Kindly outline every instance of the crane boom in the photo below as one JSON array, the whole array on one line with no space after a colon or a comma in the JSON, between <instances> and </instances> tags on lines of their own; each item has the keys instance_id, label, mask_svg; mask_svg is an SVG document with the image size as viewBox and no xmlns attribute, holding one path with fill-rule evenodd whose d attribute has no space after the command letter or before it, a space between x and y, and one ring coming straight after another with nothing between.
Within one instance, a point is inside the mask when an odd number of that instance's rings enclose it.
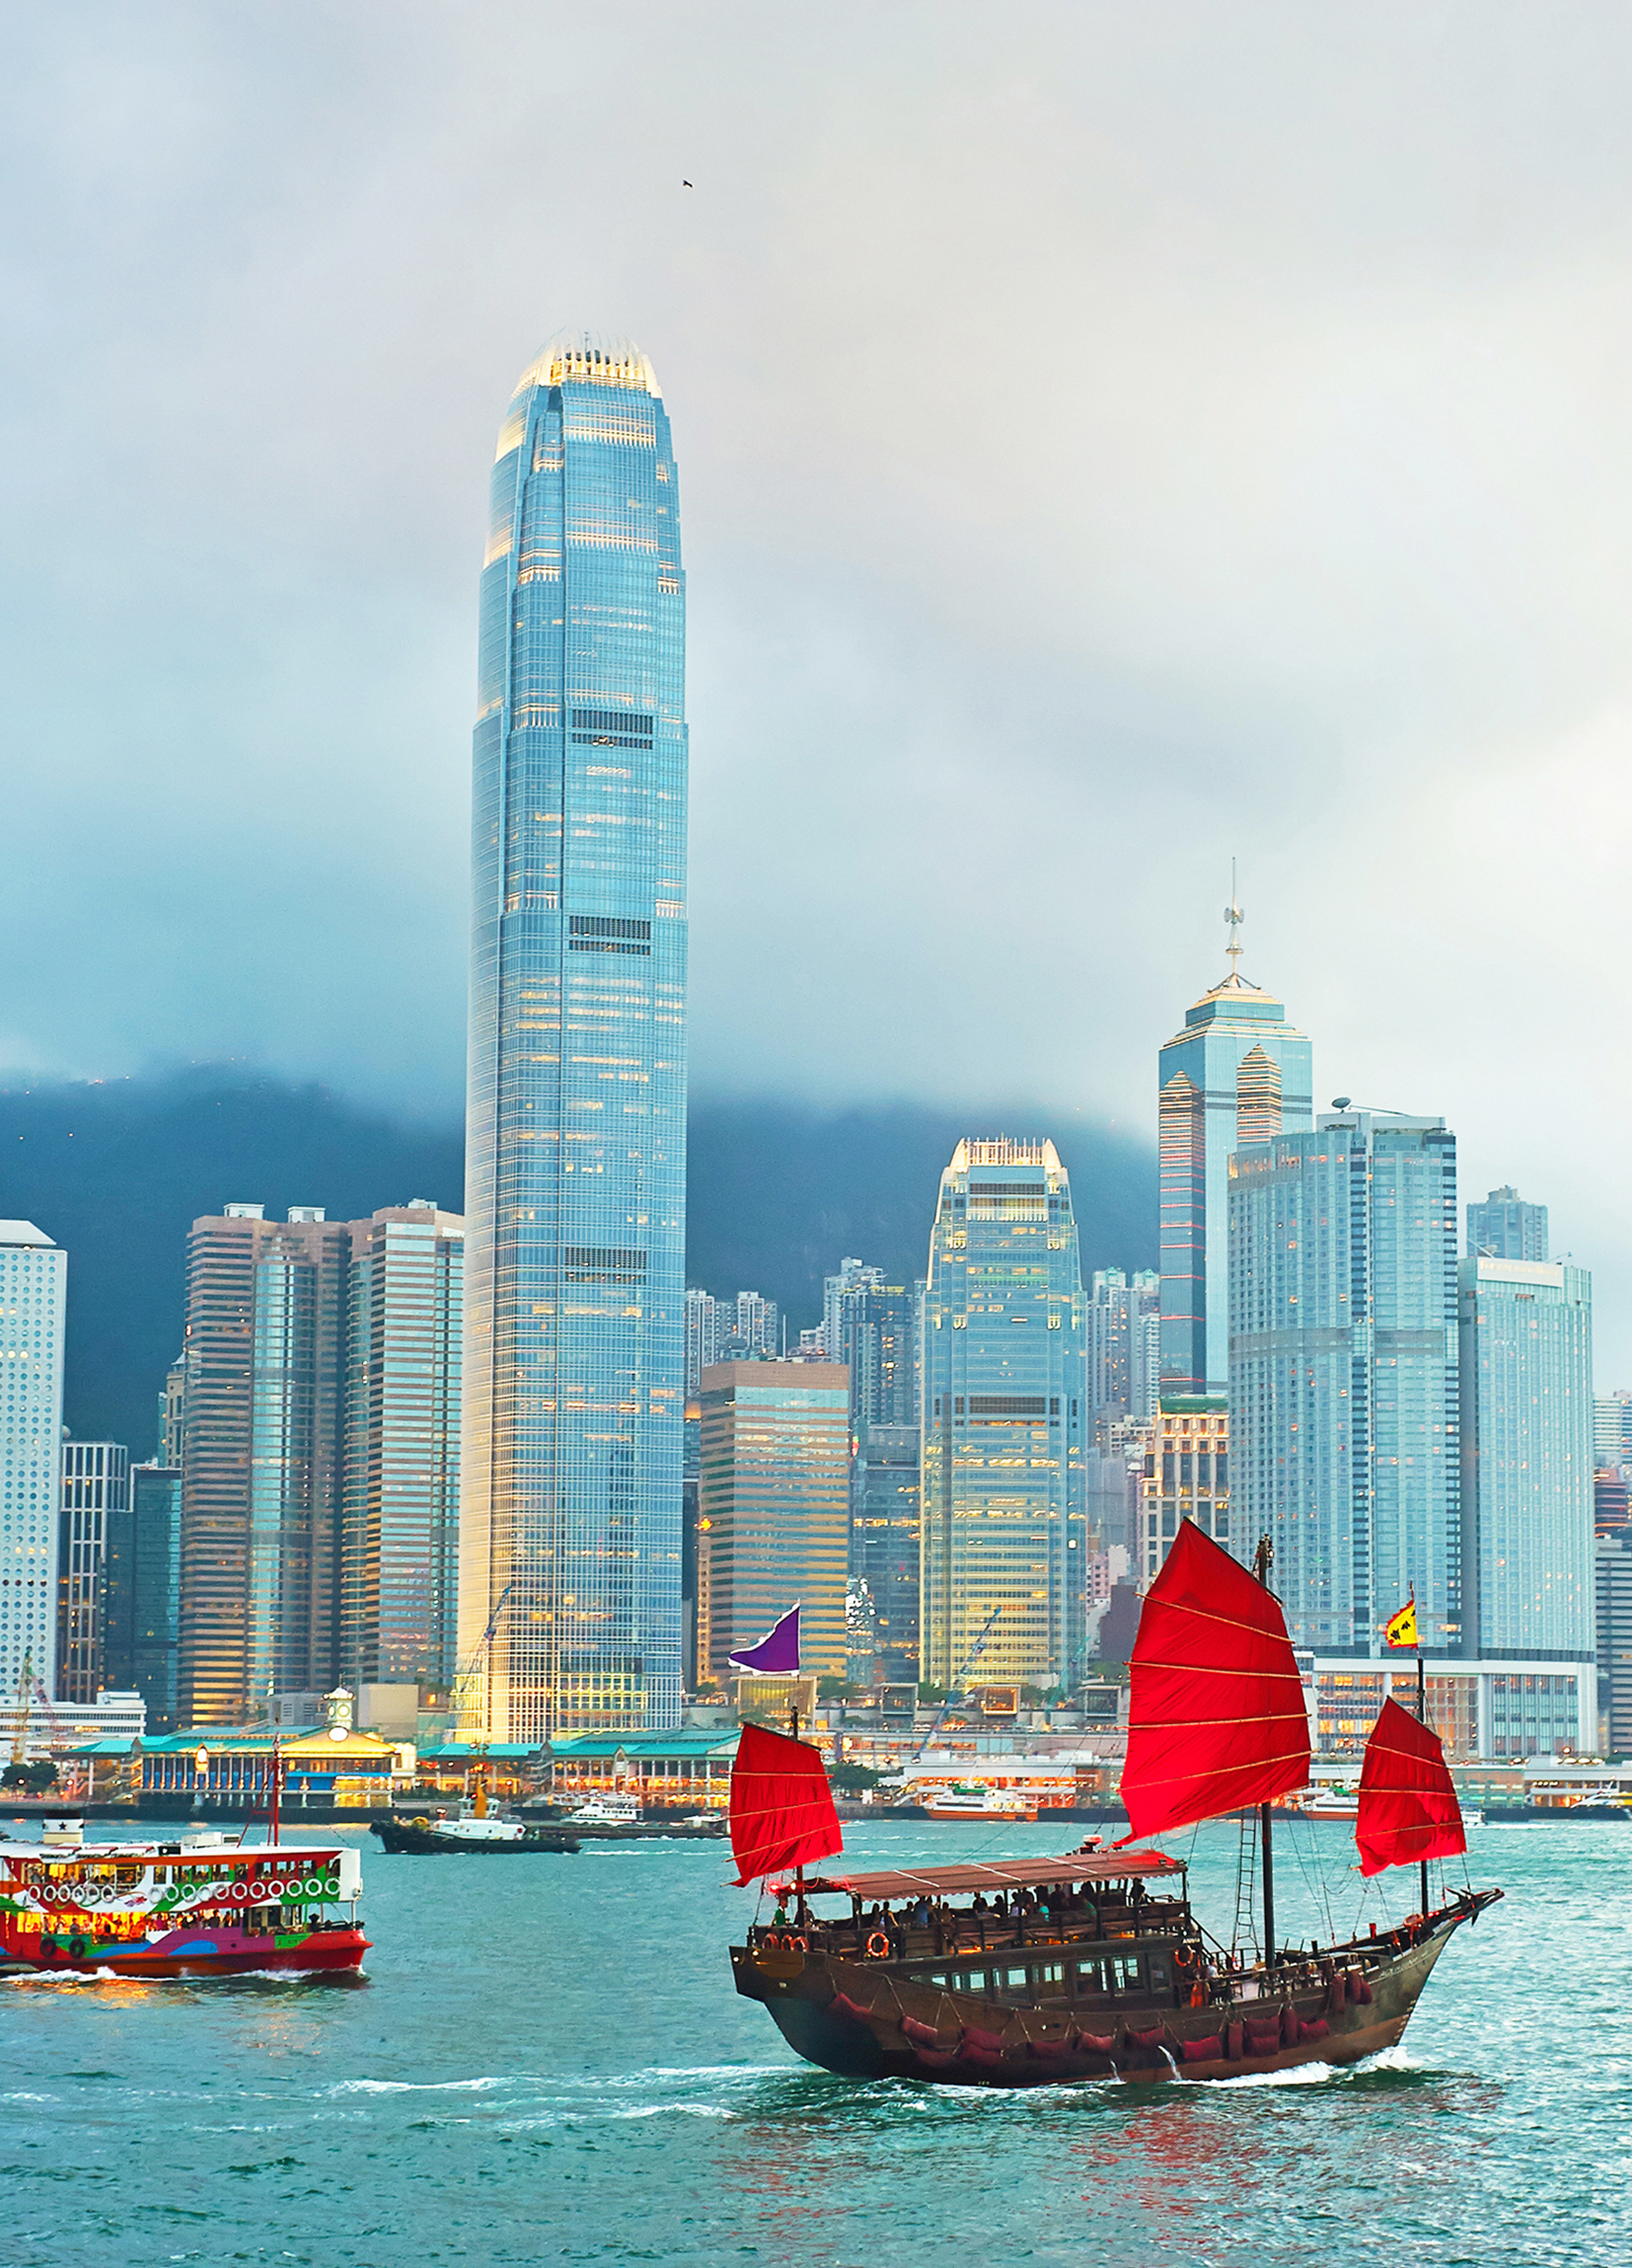
<instances>
[{"instance_id":1,"label":"crane boom","mask_svg":"<svg viewBox=\"0 0 1632 2268\"><path fill-rule=\"evenodd\" d=\"M481 1638L456 1675L452 1694L456 1723L462 1719L494 1637L500 1616L514 1586L513 1577L504 1587L495 1604Z\"/></svg>"},{"instance_id":2,"label":"crane boom","mask_svg":"<svg viewBox=\"0 0 1632 2268\"><path fill-rule=\"evenodd\" d=\"M993 1609L958 1671L952 1689L929 1727L913 1760L915 1764L922 1761L953 1704L953 1697L959 1690L984 1649L1003 1610L1003 1605L1000 1602Z\"/></svg>"}]
</instances>

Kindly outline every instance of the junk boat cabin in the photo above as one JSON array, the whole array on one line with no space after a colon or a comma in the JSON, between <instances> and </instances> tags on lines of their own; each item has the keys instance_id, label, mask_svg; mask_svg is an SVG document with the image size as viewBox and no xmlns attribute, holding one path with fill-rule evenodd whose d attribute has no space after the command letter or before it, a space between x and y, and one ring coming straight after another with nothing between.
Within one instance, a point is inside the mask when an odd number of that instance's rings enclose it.
<instances>
[{"instance_id":1,"label":"junk boat cabin","mask_svg":"<svg viewBox=\"0 0 1632 2268\"><path fill-rule=\"evenodd\" d=\"M1351 2063L1394 2043L1450 1934L1498 1893L1470 1893L1396 1933L1281 1955L1268 1972L1210 1944L1192 1918L1184 1864L1159 1851L1093 1851L1024 1861L817 1877L772 1887L788 1904L786 1923L754 1927L731 1953L738 1992L762 2001L789 2043L805 2058L839 2073L1013 2087L1073 2080L1209 2080L1312 2062ZM830 1894L849 1901L848 1916L819 1920L810 1902Z\"/></svg>"}]
</instances>

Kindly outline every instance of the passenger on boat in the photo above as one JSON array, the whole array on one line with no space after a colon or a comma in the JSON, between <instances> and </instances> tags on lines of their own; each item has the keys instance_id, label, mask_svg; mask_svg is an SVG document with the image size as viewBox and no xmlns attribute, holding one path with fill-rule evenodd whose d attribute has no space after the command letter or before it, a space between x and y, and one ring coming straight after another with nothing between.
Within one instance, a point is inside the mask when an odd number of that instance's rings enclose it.
<instances>
[{"instance_id":1,"label":"passenger on boat","mask_svg":"<svg viewBox=\"0 0 1632 2268\"><path fill-rule=\"evenodd\" d=\"M927 1897L921 1896L912 1913L912 1924L914 1927L921 1930L929 1928L930 1925L930 1908Z\"/></svg>"},{"instance_id":2,"label":"passenger on boat","mask_svg":"<svg viewBox=\"0 0 1632 2268\"><path fill-rule=\"evenodd\" d=\"M771 1926L778 1929L786 1929L790 1926L790 1918L785 1907L785 1899L779 1898Z\"/></svg>"}]
</instances>

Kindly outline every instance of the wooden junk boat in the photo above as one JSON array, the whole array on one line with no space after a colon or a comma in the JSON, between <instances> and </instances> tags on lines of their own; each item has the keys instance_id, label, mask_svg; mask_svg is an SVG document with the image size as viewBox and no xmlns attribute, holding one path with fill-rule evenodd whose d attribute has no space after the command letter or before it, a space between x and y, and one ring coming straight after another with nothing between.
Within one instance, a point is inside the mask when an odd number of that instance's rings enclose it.
<instances>
[{"instance_id":1,"label":"wooden junk boat","mask_svg":"<svg viewBox=\"0 0 1632 2268\"><path fill-rule=\"evenodd\" d=\"M1261 1550L1254 1575L1187 1521L1145 1602L1133 1659L1129 1742L1122 1787L1132 1832L1113 1849L1092 1844L1056 1857L855 1874L805 1869L843 1846L820 1756L797 1739L745 1726L732 1779L730 1823L740 1882L768 1882L783 1911L731 1952L738 1992L763 2002L789 2043L805 2059L844 2075L1007 2087L1088 2080L1217 2080L1311 2064L1352 2064L1398 2042L1432 1970L1456 1930L1503 1895L1494 1888L1429 1898L1429 1861L1466 1850L1458 1803L1438 1741L1424 1721L1386 1700L1365 1752L1356 1833L1364 1874L1408 1862L1421 1867L1420 1911L1396 1929L1292 1948L1278 1942L1275 1921L1271 1806L1309 1778L1310 1749L1302 1683ZM1194 1915L1182 1860L1128 1843L1211 1818L1242 1813L1252 1824L1263 1892L1261 1953L1221 1944ZM812 1902L830 1896L848 1902L849 1912L820 1919Z\"/></svg>"}]
</instances>

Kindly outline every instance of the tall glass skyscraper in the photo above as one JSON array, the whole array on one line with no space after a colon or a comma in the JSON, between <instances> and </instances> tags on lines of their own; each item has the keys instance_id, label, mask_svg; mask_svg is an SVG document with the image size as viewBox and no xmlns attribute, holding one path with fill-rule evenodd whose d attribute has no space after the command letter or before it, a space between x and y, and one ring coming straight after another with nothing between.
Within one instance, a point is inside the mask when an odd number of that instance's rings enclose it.
<instances>
[{"instance_id":1,"label":"tall glass skyscraper","mask_svg":"<svg viewBox=\"0 0 1632 2268\"><path fill-rule=\"evenodd\" d=\"M1232 961L1240 947L1231 944L1232 972L1187 1010L1183 1030L1163 1045L1159 1060L1158 1131L1160 1176L1160 1388L1162 1396L1222 1395L1228 1390L1229 1350L1227 1237L1229 1155L1239 1147L1309 1127L1312 1115L1312 1050L1308 1039L1285 1020L1284 1005L1242 977Z\"/></svg>"},{"instance_id":2,"label":"tall glass skyscraper","mask_svg":"<svg viewBox=\"0 0 1632 2268\"><path fill-rule=\"evenodd\" d=\"M504 1741L674 1727L681 1702L680 1530L684 1356L687 731L678 482L667 416L652 366L633 344L572 332L553 341L521 376L499 434L481 602L478 712L474 747L473 865L459 1655L472 1668L466 1731Z\"/></svg>"},{"instance_id":3,"label":"tall glass skyscraper","mask_svg":"<svg viewBox=\"0 0 1632 2268\"><path fill-rule=\"evenodd\" d=\"M1084 1442L1089 1428L1084 1304L1069 1177L1053 1143L962 1140L941 1178L923 1314L923 1531L921 1656L923 1678L950 1687L966 1673L970 1652L994 1609L1002 1609L977 1663L981 1675L1043 1685L1073 1685L1084 1670L1086 1543Z\"/></svg>"},{"instance_id":4,"label":"tall glass skyscraper","mask_svg":"<svg viewBox=\"0 0 1632 2268\"><path fill-rule=\"evenodd\" d=\"M1460 1265L1461 1446L1466 1569L1464 1616L1469 1652L1488 1657L1593 1659L1594 1601L1591 1276L1571 1264L1497 1257L1478 1251Z\"/></svg>"},{"instance_id":5,"label":"tall glass skyscraper","mask_svg":"<svg viewBox=\"0 0 1632 2268\"><path fill-rule=\"evenodd\" d=\"M1229 1162L1230 1373L1232 1550L1245 1561L1262 1535L1275 1543L1275 1580L1295 1644L1327 1655L1380 1653L1382 1623L1414 1595L1426 1648L1452 1655L1465 1652L1460 1483L1455 1138L1440 1121L1355 1114L1322 1116L1316 1130L1244 1146Z\"/></svg>"}]
</instances>

